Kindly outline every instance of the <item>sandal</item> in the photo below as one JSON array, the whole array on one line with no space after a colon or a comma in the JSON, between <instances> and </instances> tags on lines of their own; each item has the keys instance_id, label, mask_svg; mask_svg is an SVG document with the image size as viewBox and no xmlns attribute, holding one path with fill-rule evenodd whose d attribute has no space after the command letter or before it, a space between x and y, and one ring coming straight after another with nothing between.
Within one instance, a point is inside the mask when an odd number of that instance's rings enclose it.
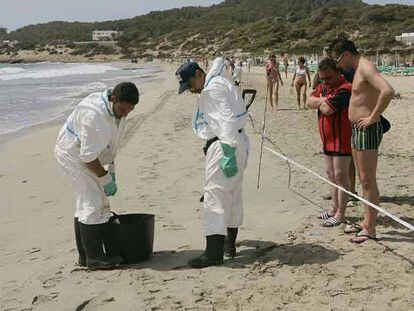
<instances>
[{"instance_id":1,"label":"sandal","mask_svg":"<svg viewBox=\"0 0 414 311\"><path fill-rule=\"evenodd\" d=\"M364 229L358 224L347 224L344 228L344 233L349 234L358 233Z\"/></svg>"},{"instance_id":2,"label":"sandal","mask_svg":"<svg viewBox=\"0 0 414 311\"><path fill-rule=\"evenodd\" d=\"M330 213L326 211L322 213L318 216L316 217L319 219L327 220L328 219L331 217L333 217L333 215L329 214Z\"/></svg>"},{"instance_id":3,"label":"sandal","mask_svg":"<svg viewBox=\"0 0 414 311\"><path fill-rule=\"evenodd\" d=\"M339 226L342 222L336 218L334 217L330 217L320 226L325 227L334 227Z\"/></svg>"},{"instance_id":4,"label":"sandal","mask_svg":"<svg viewBox=\"0 0 414 311\"><path fill-rule=\"evenodd\" d=\"M370 236L368 233L362 233L360 232L350 239L350 241L351 243L360 244L369 240L377 241L378 239L375 237ZM358 238L362 238L363 239L358 239Z\"/></svg>"}]
</instances>

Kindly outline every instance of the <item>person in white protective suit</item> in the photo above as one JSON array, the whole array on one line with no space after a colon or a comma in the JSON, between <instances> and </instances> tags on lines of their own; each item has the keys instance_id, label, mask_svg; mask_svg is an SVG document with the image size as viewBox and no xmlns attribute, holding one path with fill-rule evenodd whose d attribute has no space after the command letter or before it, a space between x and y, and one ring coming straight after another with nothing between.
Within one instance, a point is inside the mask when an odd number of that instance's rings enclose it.
<instances>
[{"instance_id":1,"label":"person in white protective suit","mask_svg":"<svg viewBox=\"0 0 414 311\"><path fill-rule=\"evenodd\" d=\"M242 69L242 61L236 63L235 68L233 72L232 78L235 85L238 86L241 84L241 79L243 70Z\"/></svg>"},{"instance_id":2,"label":"person in white protective suit","mask_svg":"<svg viewBox=\"0 0 414 311\"><path fill-rule=\"evenodd\" d=\"M88 96L80 102L69 116L59 133L55 149L55 158L75 189L76 195L76 206L74 222L76 243L79 255L79 266L85 266L90 269L102 269L116 267L122 262L122 257L112 254L109 246L105 245L109 232L109 223L111 215L108 197L116 194L117 190L114 159L124 133L126 121L125 117L132 111L139 100L139 93L137 88L133 83L125 82L119 84L113 89L108 89L103 92L94 93Z\"/></svg>"},{"instance_id":3,"label":"person in white protective suit","mask_svg":"<svg viewBox=\"0 0 414 311\"><path fill-rule=\"evenodd\" d=\"M206 175L204 201L204 227L206 238L206 250L202 255L189 261L190 266L200 268L223 263L224 244L228 255L233 258L236 254L235 242L237 237L238 229L242 224L243 216L243 205L242 190L243 174L246 167L249 150L249 140L244 130L248 117L246 107L238 90L228 79L223 76L225 63L221 57L214 60L211 70L206 75L196 62L191 62L184 64L177 70L176 75L180 82L179 95L186 90L199 95L197 108L193 122L193 129L199 138L206 140L206 145L204 149L206 157ZM225 244L225 236L227 236L227 240Z\"/></svg>"}]
</instances>

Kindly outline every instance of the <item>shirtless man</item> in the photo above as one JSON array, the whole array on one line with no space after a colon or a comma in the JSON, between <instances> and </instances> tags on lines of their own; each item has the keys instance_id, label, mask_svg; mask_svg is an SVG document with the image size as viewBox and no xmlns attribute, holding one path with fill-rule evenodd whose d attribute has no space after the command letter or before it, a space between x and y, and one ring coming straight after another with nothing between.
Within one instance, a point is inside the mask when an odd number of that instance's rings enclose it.
<instances>
[{"instance_id":1,"label":"shirtless man","mask_svg":"<svg viewBox=\"0 0 414 311\"><path fill-rule=\"evenodd\" d=\"M380 116L388 106L395 93L395 92L388 82L381 76L373 64L367 59L359 54L353 42L345 39L339 39L332 44L332 57L337 60L340 67L345 68L351 68L355 70L355 74L352 86L352 95L350 100L349 113L349 118L352 125L352 137L351 141L353 152L353 156L362 188L364 198L378 206L380 197L376 179L376 173L378 157L378 149L382 139L383 129L380 120ZM375 226L378 211L366 205L365 204L364 219L360 224L361 231L349 240L355 243L362 243L370 239L376 239L376 231Z\"/></svg>"}]
</instances>

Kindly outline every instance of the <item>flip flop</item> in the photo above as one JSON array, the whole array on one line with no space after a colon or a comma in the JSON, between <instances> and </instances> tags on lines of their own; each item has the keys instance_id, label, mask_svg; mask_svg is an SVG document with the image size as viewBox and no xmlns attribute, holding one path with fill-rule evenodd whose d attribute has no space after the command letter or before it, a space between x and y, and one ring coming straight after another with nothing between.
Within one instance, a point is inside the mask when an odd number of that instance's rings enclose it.
<instances>
[{"instance_id":1,"label":"flip flop","mask_svg":"<svg viewBox=\"0 0 414 311\"><path fill-rule=\"evenodd\" d=\"M335 227L341 225L341 221L337 219L334 217L330 217L320 226L325 227Z\"/></svg>"},{"instance_id":2,"label":"flip flop","mask_svg":"<svg viewBox=\"0 0 414 311\"><path fill-rule=\"evenodd\" d=\"M370 236L369 234L361 233L359 232L352 238L350 240L351 243L360 244L369 240L377 241L378 239L375 237ZM356 238L364 238L366 239L357 240L353 239Z\"/></svg>"},{"instance_id":3,"label":"flip flop","mask_svg":"<svg viewBox=\"0 0 414 311\"><path fill-rule=\"evenodd\" d=\"M344 228L344 233L349 234L358 233L364 229L358 224L347 224Z\"/></svg>"},{"instance_id":4,"label":"flip flop","mask_svg":"<svg viewBox=\"0 0 414 311\"><path fill-rule=\"evenodd\" d=\"M332 217L334 216L330 214L326 211L322 213L318 216L316 217L319 219L327 220L328 219L331 217Z\"/></svg>"}]
</instances>

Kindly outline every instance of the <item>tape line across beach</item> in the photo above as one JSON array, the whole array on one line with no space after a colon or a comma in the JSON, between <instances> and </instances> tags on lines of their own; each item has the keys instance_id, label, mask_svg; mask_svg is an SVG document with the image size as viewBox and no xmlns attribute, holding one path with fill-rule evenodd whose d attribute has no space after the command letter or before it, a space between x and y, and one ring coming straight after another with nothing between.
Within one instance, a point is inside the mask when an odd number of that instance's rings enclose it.
<instances>
[{"instance_id":1,"label":"tape line across beach","mask_svg":"<svg viewBox=\"0 0 414 311\"><path fill-rule=\"evenodd\" d=\"M313 171L301 164L278 152L266 146L264 148L268 151L282 159L311 174L323 181L357 199L387 216L410 230L414 231L414 226L380 207L365 199L347 190L340 186L339 186ZM267 141L273 145L276 145L269 138L262 134L262 139Z\"/></svg>"}]
</instances>

